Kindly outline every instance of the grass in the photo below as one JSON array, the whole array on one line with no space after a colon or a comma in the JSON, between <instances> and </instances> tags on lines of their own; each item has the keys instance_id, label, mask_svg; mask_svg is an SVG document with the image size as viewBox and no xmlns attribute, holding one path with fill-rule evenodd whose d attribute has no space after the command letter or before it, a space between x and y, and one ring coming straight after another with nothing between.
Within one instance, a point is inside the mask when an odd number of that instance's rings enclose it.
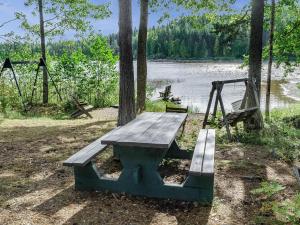
<instances>
[{"instance_id":1,"label":"grass","mask_svg":"<svg viewBox=\"0 0 300 225\"><path fill-rule=\"evenodd\" d=\"M286 187L277 182L262 182L260 187L252 190L251 193L257 196L257 195L264 196L264 200L262 203L254 222L256 224L269 224L273 225L282 224L290 224L294 225L299 224L300 220L300 193L296 193L294 197L289 199L281 200L274 200L274 195L278 194L283 191Z\"/></svg>"},{"instance_id":2,"label":"grass","mask_svg":"<svg viewBox=\"0 0 300 225\"><path fill-rule=\"evenodd\" d=\"M243 128L239 129L239 132L234 134L235 139L244 144L249 145L257 145L264 146L274 155L288 162L300 160L300 131L299 126L297 129L300 113L300 104L295 104L288 108L282 109L275 109L271 111L271 115L270 122L265 124L264 128L261 131L247 132L242 129ZM217 140L219 143L224 144L228 143L224 129L217 133L219 133Z\"/></svg>"},{"instance_id":3,"label":"grass","mask_svg":"<svg viewBox=\"0 0 300 225\"><path fill-rule=\"evenodd\" d=\"M146 111L153 112L165 112L166 108L166 106L173 107L179 107L178 105L171 102L167 102L162 100L152 101L148 100L146 103Z\"/></svg>"},{"instance_id":4,"label":"grass","mask_svg":"<svg viewBox=\"0 0 300 225\"><path fill-rule=\"evenodd\" d=\"M299 90L300 88L300 83L297 83L296 85Z\"/></svg>"},{"instance_id":5,"label":"grass","mask_svg":"<svg viewBox=\"0 0 300 225\"><path fill-rule=\"evenodd\" d=\"M0 120L3 119L20 119L39 118L43 118L59 120L65 119L69 119L69 114L65 112L65 111L62 106L51 104L47 106L41 105L34 106L31 110L30 110L26 112L19 110L7 109L3 112L4 111L0 112Z\"/></svg>"},{"instance_id":6,"label":"grass","mask_svg":"<svg viewBox=\"0 0 300 225\"><path fill-rule=\"evenodd\" d=\"M262 182L260 187L251 191L252 194L257 195L264 195L268 197L270 197L284 189L286 188L280 184L276 182Z\"/></svg>"}]
</instances>

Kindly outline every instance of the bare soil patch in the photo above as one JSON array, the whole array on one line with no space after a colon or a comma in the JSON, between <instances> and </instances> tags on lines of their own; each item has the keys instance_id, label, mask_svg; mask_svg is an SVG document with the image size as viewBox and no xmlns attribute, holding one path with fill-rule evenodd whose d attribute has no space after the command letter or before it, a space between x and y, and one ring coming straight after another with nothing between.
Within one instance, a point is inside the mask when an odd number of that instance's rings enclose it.
<instances>
[{"instance_id":1,"label":"bare soil patch","mask_svg":"<svg viewBox=\"0 0 300 225\"><path fill-rule=\"evenodd\" d=\"M280 200L288 198L295 193L298 187L290 166L272 158L268 151L259 146L247 146L236 143L225 145L217 145L216 153L215 182L215 198L212 206L202 206L197 203L179 201L155 199L105 192L78 192L74 190L73 170L62 166L62 162L71 155L97 138L112 129L116 124L116 110L112 109L93 111L94 119L61 120L39 119L17 120L4 120L0 122L0 225L29 224L49 225L54 224L114 224L159 225L166 224L170 225L197 224L253 224L254 219L260 212L262 200L250 193L252 189L258 187L261 181L277 181L286 187L276 198ZM167 182L182 182L187 174L190 161L168 161L161 165L160 172ZM201 125L201 115L191 115L188 120L185 133L180 139L180 145L188 150L192 150ZM117 176L122 166L112 159L110 148L105 153L97 158L97 164L112 176Z\"/></svg>"}]
</instances>

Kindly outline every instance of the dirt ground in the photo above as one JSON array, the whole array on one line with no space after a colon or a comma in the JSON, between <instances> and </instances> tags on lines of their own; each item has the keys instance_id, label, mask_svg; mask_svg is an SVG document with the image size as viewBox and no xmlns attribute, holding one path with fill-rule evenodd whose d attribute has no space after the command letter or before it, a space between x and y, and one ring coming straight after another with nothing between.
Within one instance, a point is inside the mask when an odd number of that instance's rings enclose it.
<instances>
[{"instance_id":1,"label":"dirt ground","mask_svg":"<svg viewBox=\"0 0 300 225\"><path fill-rule=\"evenodd\" d=\"M298 187L290 166L273 158L264 148L255 146L247 146L237 143L225 145L217 145L215 160L215 198L212 206L202 206L196 203L169 200L153 199L106 192L78 192L74 190L74 184L72 168L62 167L62 162L74 153L111 129L116 125L116 117L117 113L115 109L107 109L93 112L94 119L61 120L41 119L13 120L0 120L0 225L29 224L47 225L70 224L76 225L87 224L157 225L230 224L254 224L255 217L259 215L263 200L250 193L252 189L258 187L261 181L276 181L287 187L276 197L280 200L288 198L295 193ZM162 164L160 171L165 180L181 182L188 171L190 161L177 162L172 161ZM192 149L201 125L201 116L194 115L189 117L185 133L180 140L180 145L184 148ZM104 154L98 157L98 165L104 169L113 176L117 176L121 168L111 157L111 149Z\"/></svg>"}]
</instances>

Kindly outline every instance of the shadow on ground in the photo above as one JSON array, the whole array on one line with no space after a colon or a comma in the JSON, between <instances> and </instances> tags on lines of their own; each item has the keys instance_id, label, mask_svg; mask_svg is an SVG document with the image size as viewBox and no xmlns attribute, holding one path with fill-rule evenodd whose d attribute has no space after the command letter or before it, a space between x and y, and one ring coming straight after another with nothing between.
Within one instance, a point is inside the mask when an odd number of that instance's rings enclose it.
<instances>
[{"instance_id":1,"label":"shadow on ground","mask_svg":"<svg viewBox=\"0 0 300 225\"><path fill-rule=\"evenodd\" d=\"M172 225L209 224L251 224L258 213L261 203L250 192L253 188L257 187L262 180L272 180L277 181L287 186L283 193L286 197L295 190L297 185L288 165L272 159L270 155L263 149L235 144L224 146L217 146L216 157L215 182L215 198L212 206L203 206L193 203L178 201L152 199L105 192L78 192L74 190L73 172L71 168L62 167L62 161L100 136L112 129L115 125L115 120L104 121L86 120L56 122L50 125L48 121L33 121L24 125L22 121L14 121L0 124L0 224L6 225L23 224L55 225L60 224L86 224L159 225L168 224ZM174 161L162 166L160 173L171 178L175 173L185 177L188 162L180 163ZM98 158L97 162L105 168L112 166L111 150L107 150L104 155ZM201 120L199 121L197 127L194 120L187 123L186 131L188 134L183 140L197 137L194 130L188 127L192 126L199 129ZM116 172L121 169L116 165L109 172Z\"/></svg>"}]
</instances>

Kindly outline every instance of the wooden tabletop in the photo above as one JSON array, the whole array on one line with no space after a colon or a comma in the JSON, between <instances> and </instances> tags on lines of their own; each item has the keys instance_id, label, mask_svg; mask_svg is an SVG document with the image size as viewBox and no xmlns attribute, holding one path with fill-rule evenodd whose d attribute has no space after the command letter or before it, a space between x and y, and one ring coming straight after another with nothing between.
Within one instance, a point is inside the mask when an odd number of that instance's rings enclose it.
<instances>
[{"instance_id":1,"label":"wooden tabletop","mask_svg":"<svg viewBox=\"0 0 300 225\"><path fill-rule=\"evenodd\" d=\"M125 125L117 129L105 136L102 140L101 144L108 144L124 146L149 147L164 149L169 148L175 138L177 132L187 117L187 113L161 113L145 112L132 121Z\"/></svg>"}]
</instances>

